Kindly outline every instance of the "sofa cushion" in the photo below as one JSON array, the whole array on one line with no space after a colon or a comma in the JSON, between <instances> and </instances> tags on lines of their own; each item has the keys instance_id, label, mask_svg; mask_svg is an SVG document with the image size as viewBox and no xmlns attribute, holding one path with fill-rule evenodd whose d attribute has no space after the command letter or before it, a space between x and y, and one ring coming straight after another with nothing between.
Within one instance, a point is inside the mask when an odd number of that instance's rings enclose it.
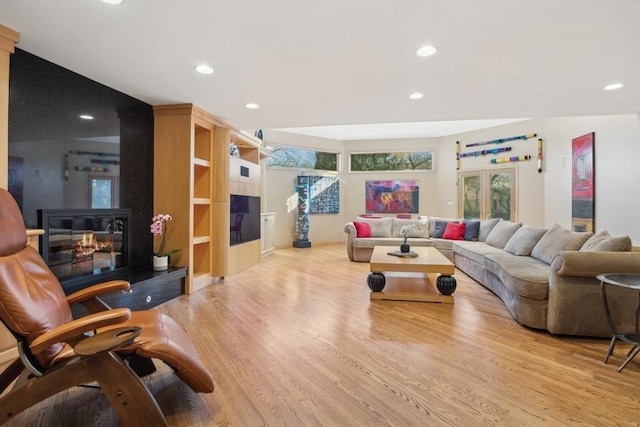
<instances>
[{"instance_id":1,"label":"sofa cushion","mask_svg":"<svg viewBox=\"0 0 640 427\"><path fill-rule=\"evenodd\" d=\"M522 226L522 223L515 223L508 221L503 220L498 222L493 228L489 234L486 239L486 243L497 248L504 249L505 246L514 233Z\"/></svg>"},{"instance_id":2,"label":"sofa cushion","mask_svg":"<svg viewBox=\"0 0 640 427\"><path fill-rule=\"evenodd\" d=\"M356 237L361 238L366 238L371 237L371 228L369 223L364 222L354 221L353 223L356 229Z\"/></svg>"},{"instance_id":3,"label":"sofa cushion","mask_svg":"<svg viewBox=\"0 0 640 427\"><path fill-rule=\"evenodd\" d=\"M580 249L580 251L601 251L624 252L632 251L632 243L629 236L612 237L606 230L603 230L590 237L583 245Z\"/></svg>"},{"instance_id":4,"label":"sofa cushion","mask_svg":"<svg viewBox=\"0 0 640 427\"><path fill-rule=\"evenodd\" d=\"M445 230L442 237L445 239L454 240L463 240L465 229L467 224L463 222L458 223L456 222L449 222L446 226Z\"/></svg>"},{"instance_id":5,"label":"sofa cushion","mask_svg":"<svg viewBox=\"0 0 640 427\"><path fill-rule=\"evenodd\" d=\"M430 239L431 242L432 240L432 246L437 249L443 251L452 251L452 245L456 241L437 238L435 239Z\"/></svg>"},{"instance_id":6,"label":"sofa cushion","mask_svg":"<svg viewBox=\"0 0 640 427\"><path fill-rule=\"evenodd\" d=\"M433 234L430 234L431 237L436 238L442 238L446 229L447 224L450 222L442 220L438 220L436 221L435 222L435 226Z\"/></svg>"},{"instance_id":7,"label":"sofa cushion","mask_svg":"<svg viewBox=\"0 0 640 427\"><path fill-rule=\"evenodd\" d=\"M463 240L470 241L477 241L479 236L480 228L480 221L472 220L463 220L466 225Z\"/></svg>"},{"instance_id":8,"label":"sofa cushion","mask_svg":"<svg viewBox=\"0 0 640 427\"><path fill-rule=\"evenodd\" d=\"M485 242L487 237L489 234L500 220L499 218L494 218L487 220L481 220L480 223L479 235L478 236L478 241Z\"/></svg>"},{"instance_id":9,"label":"sofa cushion","mask_svg":"<svg viewBox=\"0 0 640 427\"><path fill-rule=\"evenodd\" d=\"M488 254L503 254L506 252L502 249L496 248L483 242L457 241L453 245L453 249L456 254L469 259L478 264L483 265L484 261L484 256Z\"/></svg>"},{"instance_id":10,"label":"sofa cushion","mask_svg":"<svg viewBox=\"0 0 640 427\"><path fill-rule=\"evenodd\" d=\"M429 238L429 233L427 220L415 219L406 219L392 218L392 232L391 237L403 237L401 231L404 226L415 224L420 228L408 234L408 237L419 238Z\"/></svg>"},{"instance_id":11,"label":"sofa cushion","mask_svg":"<svg viewBox=\"0 0 640 427\"><path fill-rule=\"evenodd\" d=\"M534 258L517 256L505 253L506 254L486 254L484 263L485 269L498 276L506 288L523 297L542 300L548 299L549 285L550 266L547 264Z\"/></svg>"},{"instance_id":12,"label":"sofa cushion","mask_svg":"<svg viewBox=\"0 0 640 427\"><path fill-rule=\"evenodd\" d=\"M546 229L542 229L526 226L522 226L514 233L505 246L504 250L515 255L522 256L530 256L532 249L547 231Z\"/></svg>"},{"instance_id":13,"label":"sofa cushion","mask_svg":"<svg viewBox=\"0 0 640 427\"><path fill-rule=\"evenodd\" d=\"M370 225L371 231L371 237L391 237L392 222L392 218L389 217L376 219L359 217L356 222L366 223Z\"/></svg>"},{"instance_id":14,"label":"sofa cushion","mask_svg":"<svg viewBox=\"0 0 640 427\"><path fill-rule=\"evenodd\" d=\"M373 248L376 246L391 246L396 247L393 249L399 249L399 247L403 242L403 238L363 238L361 239L357 238L353 240L353 248ZM430 247L434 246L433 240L429 239L415 239L409 241L410 246Z\"/></svg>"},{"instance_id":15,"label":"sofa cushion","mask_svg":"<svg viewBox=\"0 0 640 427\"><path fill-rule=\"evenodd\" d=\"M584 232L576 232L566 229L558 224L554 224L542 237L534 247L531 253L532 257L551 265L553 258L558 252L567 250L570 251L576 251L580 249L587 240L591 237L592 233Z\"/></svg>"}]
</instances>

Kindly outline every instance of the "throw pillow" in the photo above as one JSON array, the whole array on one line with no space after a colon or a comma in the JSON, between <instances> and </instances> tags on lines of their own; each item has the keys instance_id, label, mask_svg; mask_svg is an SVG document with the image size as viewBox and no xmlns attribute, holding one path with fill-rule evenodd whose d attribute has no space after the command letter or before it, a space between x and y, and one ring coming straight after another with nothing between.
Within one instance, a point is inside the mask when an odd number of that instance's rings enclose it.
<instances>
[{"instance_id":1,"label":"throw pillow","mask_svg":"<svg viewBox=\"0 0 640 427\"><path fill-rule=\"evenodd\" d=\"M408 237L419 238L428 238L428 226L426 220L412 219L407 219L391 218L392 222L392 237L403 237L401 231L404 226L414 224L418 226L419 228L413 232L409 233Z\"/></svg>"},{"instance_id":2,"label":"throw pillow","mask_svg":"<svg viewBox=\"0 0 640 427\"><path fill-rule=\"evenodd\" d=\"M589 232L575 232L564 228L558 224L554 224L543 236L534 247L531 253L532 257L551 265L554 256L561 251L578 251L583 245L593 234Z\"/></svg>"},{"instance_id":3,"label":"throw pillow","mask_svg":"<svg viewBox=\"0 0 640 427\"><path fill-rule=\"evenodd\" d=\"M443 236L444 239L455 240L463 240L464 235L466 227L466 223L464 222L456 223L458 222L449 222L446 226Z\"/></svg>"},{"instance_id":4,"label":"throw pillow","mask_svg":"<svg viewBox=\"0 0 640 427\"><path fill-rule=\"evenodd\" d=\"M499 218L492 218L494 219L486 220L481 220L480 223L480 228L478 237L478 241L485 242L487 237L489 234L500 220Z\"/></svg>"},{"instance_id":5,"label":"throw pillow","mask_svg":"<svg viewBox=\"0 0 640 427\"><path fill-rule=\"evenodd\" d=\"M486 243L499 249L503 249L509 240L513 235L522 225L522 223L514 223L510 221L501 220L496 224L488 235L486 239Z\"/></svg>"},{"instance_id":6,"label":"throw pillow","mask_svg":"<svg viewBox=\"0 0 640 427\"><path fill-rule=\"evenodd\" d=\"M353 223L356 229L357 237L360 238L366 238L371 237L371 228L369 224L367 223L354 221Z\"/></svg>"},{"instance_id":7,"label":"throw pillow","mask_svg":"<svg viewBox=\"0 0 640 427\"><path fill-rule=\"evenodd\" d=\"M601 251L624 252L632 251L632 243L629 236L612 237L606 230L603 230L590 237L583 245L580 249L580 251Z\"/></svg>"},{"instance_id":8,"label":"throw pillow","mask_svg":"<svg viewBox=\"0 0 640 427\"><path fill-rule=\"evenodd\" d=\"M480 225L481 225L480 221L470 220L465 220L464 222L466 225L464 235L464 240L469 241L478 241L479 234L480 230Z\"/></svg>"},{"instance_id":9,"label":"throw pillow","mask_svg":"<svg viewBox=\"0 0 640 427\"><path fill-rule=\"evenodd\" d=\"M546 229L540 229L527 226L523 226L517 230L505 245L504 250L515 255L522 256L530 256L532 250L537 243L547 231Z\"/></svg>"},{"instance_id":10,"label":"throw pillow","mask_svg":"<svg viewBox=\"0 0 640 427\"><path fill-rule=\"evenodd\" d=\"M445 217L440 217L430 216L432 217L428 217L429 236L434 237L436 222L439 221L446 222L444 223L451 222L457 222L462 221L462 219Z\"/></svg>"},{"instance_id":11,"label":"throw pillow","mask_svg":"<svg viewBox=\"0 0 640 427\"><path fill-rule=\"evenodd\" d=\"M354 221L369 224L371 231L371 237L383 237L388 238L392 237L391 233L392 223L392 218L388 217L378 219L370 218L358 218Z\"/></svg>"},{"instance_id":12,"label":"throw pillow","mask_svg":"<svg viewBox=\"0 0 640 427\"><path fill-rule=\"evenodd\" d=\"M441 221L437 220L439 221L435 221L435 226L433 234L431 234L432 237L437 238L442 238L446 229L446 227L448 223L448 221Z\"/></svg>"}]
</instances>

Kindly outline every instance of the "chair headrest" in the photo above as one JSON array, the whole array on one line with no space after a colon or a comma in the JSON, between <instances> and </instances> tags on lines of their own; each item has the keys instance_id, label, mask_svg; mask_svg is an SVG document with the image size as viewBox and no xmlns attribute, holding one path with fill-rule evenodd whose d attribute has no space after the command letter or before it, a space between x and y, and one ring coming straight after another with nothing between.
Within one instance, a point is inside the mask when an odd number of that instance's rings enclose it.
<instances>
[{"instance_id":1,"label":"chair headrest","mask_svg":"<svg viewBox=\"0 0 640 427\"><path fill-rule=\"evenodd\" d=\"M12 254L24 248L27 243L26 229L24 224L22 215L18 206L12 195L6 189L0 188L0 256L4 256Z\"/></svg>"}]
</instances>

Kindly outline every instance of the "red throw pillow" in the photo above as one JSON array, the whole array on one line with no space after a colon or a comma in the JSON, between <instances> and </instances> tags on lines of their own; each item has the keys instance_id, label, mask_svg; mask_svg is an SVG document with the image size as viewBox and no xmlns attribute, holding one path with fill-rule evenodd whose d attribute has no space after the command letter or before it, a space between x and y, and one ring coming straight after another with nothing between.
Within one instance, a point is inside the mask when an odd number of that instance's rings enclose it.
<instances>
[{"instance_id":1,"label":"red throw pillow","mask_svg":"<svg viewBox=\"0 0 640 427\"><path fill-rule=\"evenodd\" d=\"M358 239L359 238L364 238L371 237L371 228L370 224L363 222L355 222L354 220L354 225L356 229Z\"/></svg>"},{"instance_id":2,"label":"red throw pillow","mask_svg":"<svg viewBox=\"0 0 640 427\"><path fill-rule=\"evenodd\" d=\"M445 231L443 235L443 239L458 240L463 240L465 229L467 224L463 222L458 223L456 222L449 222L446 227Z\"/></svg>"}]
</instances>

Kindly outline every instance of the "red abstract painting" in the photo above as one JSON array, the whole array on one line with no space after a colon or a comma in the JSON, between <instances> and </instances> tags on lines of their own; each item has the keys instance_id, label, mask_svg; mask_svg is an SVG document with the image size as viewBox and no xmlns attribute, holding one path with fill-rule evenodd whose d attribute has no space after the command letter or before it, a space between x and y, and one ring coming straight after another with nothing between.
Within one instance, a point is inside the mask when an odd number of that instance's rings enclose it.
<instances>
[{"instance_id":1,"label":"red abstract painting","mask_svg":"<svg viewBox=\"0 0 640 427\"><path fill-rule=\"evenodd\" d=\"M575 231L589 231L593 232L595 227L595 207L594 168L594 133L589 133L572 140L572 229Z\"/></svg>"}]
</instances>

